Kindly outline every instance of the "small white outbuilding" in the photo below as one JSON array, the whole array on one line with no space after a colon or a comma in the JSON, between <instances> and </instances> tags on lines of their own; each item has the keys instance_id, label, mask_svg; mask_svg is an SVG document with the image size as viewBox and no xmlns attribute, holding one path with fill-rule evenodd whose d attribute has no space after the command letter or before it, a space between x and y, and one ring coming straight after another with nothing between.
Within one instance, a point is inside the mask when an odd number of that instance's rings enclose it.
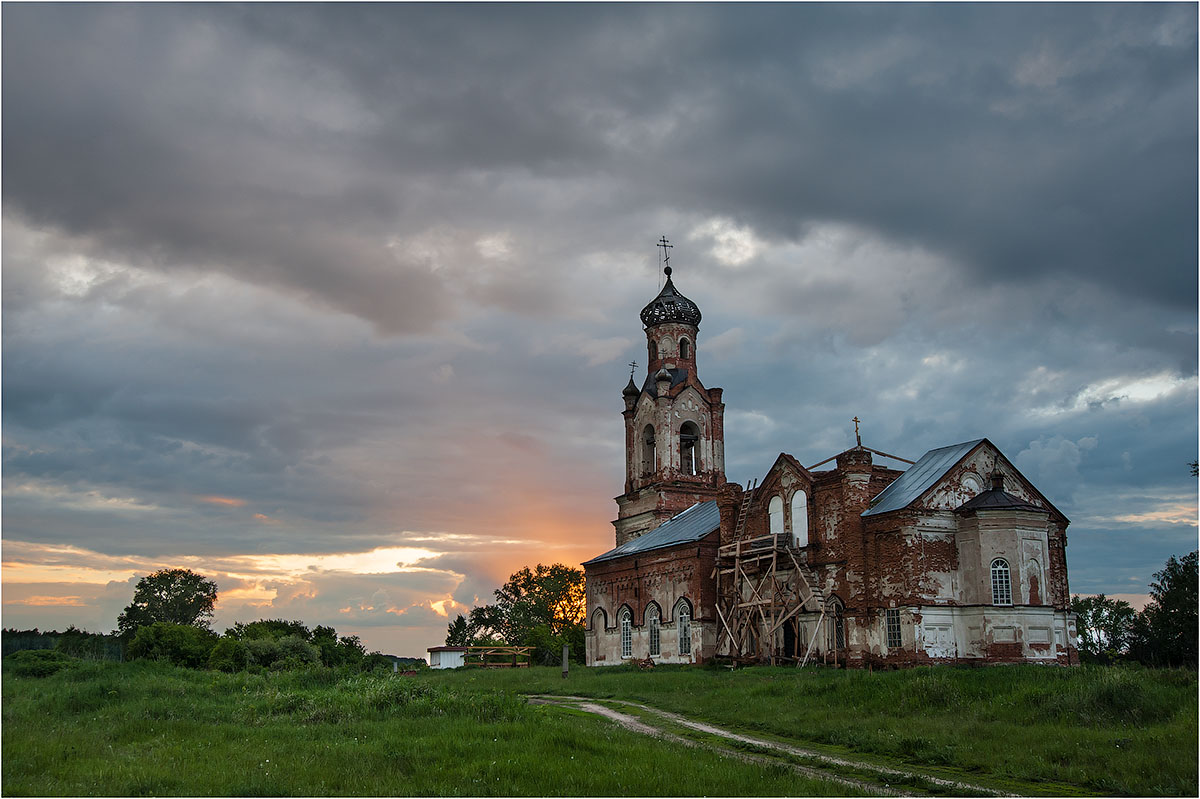
<instances>
[{"instance_id":1,"label":"small white outbuilding","mask_svg":"<svg viewBox=\"0 0 1200 799\"><path fill-rule=\"evenodd\" d=\"M440 646L428 648L429 658L429 666L434 669L448 669L461 667L465 665L466 647Z\"/></svg>"}]
</instances>

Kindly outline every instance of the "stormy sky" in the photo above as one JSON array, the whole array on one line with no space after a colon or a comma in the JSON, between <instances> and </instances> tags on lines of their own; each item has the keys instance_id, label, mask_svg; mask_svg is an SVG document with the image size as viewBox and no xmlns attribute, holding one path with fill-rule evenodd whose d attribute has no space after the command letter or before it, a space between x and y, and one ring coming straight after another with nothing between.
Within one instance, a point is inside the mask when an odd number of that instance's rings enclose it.
<instances>
[{"instance_id":1,"label":"stormy sky","mask_svg":"<svg viewBox=\"0 0 1200 799\"><path fill-rule=\"evenodd\" d=\"M112 629L138 578L162 566L190 567L218 580L217 630L237 620L290 617L360 635L370 648L413 656L442 641L446 624L527 563L578 562L610 548L623 471L621 397L631 360L646 361L638 312L661 285L656 239L671 238L676 285L704 311L697 351L702 381L726 389L728 479L760 477L782 450L811 465L851 445L856 414L867 446L915 459L929 449L986 435L1071 519L1067 555L1073 592L1139 595L1168 556L1196 548L1197 484L1186 465L1197 457L1197 15L1196 5L190 5L8 4L3 7L3 618L5 627Z\"/></svg>"}]
</instances>

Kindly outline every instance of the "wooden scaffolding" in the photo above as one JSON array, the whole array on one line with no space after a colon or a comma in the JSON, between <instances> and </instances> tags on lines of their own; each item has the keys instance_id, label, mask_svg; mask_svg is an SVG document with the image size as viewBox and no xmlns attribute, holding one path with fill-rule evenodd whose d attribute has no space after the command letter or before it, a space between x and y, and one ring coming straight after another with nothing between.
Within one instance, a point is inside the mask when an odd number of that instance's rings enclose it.
<instances>
[{"instance_id":1,"label":"wooden scaffolding","mask_svg":"<svg viewBox=\"0 0 1200 799\"><path fill-rule=\"evenodd\" d=\"M716 655L728 657L735 664L760 662L808 664L821 632L826 632L827 601L815 574L803 563L790 535L779 534L744 539L747 516L754 500L756 481L744 492L732 543L719 547L715 571L718 593L717 609L719 625ZM783 651L784 626L797 620L800 613L818 613L818 619L806 641L796 634L791 652ZM835 647L837 636L829 636Z\"/></svg>"}]
</instances>

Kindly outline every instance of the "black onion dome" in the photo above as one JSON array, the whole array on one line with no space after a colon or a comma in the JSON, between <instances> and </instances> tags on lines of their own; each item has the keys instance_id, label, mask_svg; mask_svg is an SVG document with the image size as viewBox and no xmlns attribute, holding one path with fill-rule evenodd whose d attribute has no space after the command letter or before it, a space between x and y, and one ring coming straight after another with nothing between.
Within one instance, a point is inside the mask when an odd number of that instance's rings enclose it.
<instances>
[{"instance_id":1,"label":"black onion dome","mask_svg":"<svg viewBox=\"0 0 1200 799\"><path fill-rule=\"evenodd\" d=\"M670 276L670 267L666 271L667 278L664 287L657 297L641 311L640 318L646 327L675 322L698 326L701 320L701 312L696 304L678 292L674 286Z\"/></svg>"}]
</instances>

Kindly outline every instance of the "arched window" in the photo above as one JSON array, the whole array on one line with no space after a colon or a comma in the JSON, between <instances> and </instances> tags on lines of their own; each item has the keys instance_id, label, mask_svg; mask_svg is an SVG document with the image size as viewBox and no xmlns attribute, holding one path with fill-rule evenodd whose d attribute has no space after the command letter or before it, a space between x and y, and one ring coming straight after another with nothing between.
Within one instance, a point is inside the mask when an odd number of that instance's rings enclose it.
<instances>
[{"instance_id":1,"label":"arched window","mask_svg":"<svg viewBox=\"0 0 1200 799\"><path fill-rule=\"evenodd\" d=\"M691 607L686 599L680 599L675 608L675 620L678 638L679 655L691 655Z\"/></svg>"},{"instance_id":2,"label":"arched window","mask_svg":"<svg viewBox=\"0 0 1200 799\"><path fill-rule=\"evenodd\" d=\"M992 605L1012 605L1011 578L1009 564L1003 558L997 558L991 562Z\"/></svg>"},{"instance_id":3,"label":"arched window","mask_svg":"<svg viewBox=\"0 0 1200 799\"><path fill-rule=\"evenodd\" d=\"M596 608L592 615L592 629L594 632L601 633L605 631L607 626L607 619L605 611L601 608Z\"/></svg>"},{"instance_id":4,"label":"arched window","mask_svg":"<svg viewBox=\"0 0 1200 799\"><path fill-rule=\"evenodd\" d=\"M652 603L646 613L646 621L649 631L649 655L655 657L661 655L660 612L657 606Z\"/></svg>"},{"instance_id":5,"label":"arched window","mask_svg":"<svg viewBox=\"0 0 1200 799\"><path fill-rule=\"evenodd\" d=\"M690 356L690 342L685 338L681 338L679 342L679 355L680 359L688 359Z\"/></svg>"},{"instance_id":6,"label":"arched window","mask_svg":"<svg viewBox=\"0 0 1200 799\"><path fill-rule=\"evenodd\" d=\"M839 652L844 651L846 644L844 604L837 596L830 598L827 607L829 616L832 622L828 643L830 650L835 649Z\"/></svg>"},{"instance_id":7,"label":"arched window","mask_svg":"<svg viewBox=\"0 0 1200 799\"><path fill-rule=\"evenodd\" d=\"M684 422L680 429L680 471L686 475L697 475L700 471L700 460L698 451L699 437L699 431L694 422Z\"/></svg>"},{"instance_id":8,"label":"arched window","mask_svg":"<svg viewBox=\"0 0 1200 799\"><path fill-rule=\"evenodd\" d=\"M659 355L658 346L654 340L649 340L649 360L652 362L658 359Z\"/></svg>"},{"instance_id":9,"label":"arched window","mask_svg":"<svg viewBox=\"0 0 1200 799\"><path fill-rule=\"evenodd\" d=\"M769 532L773 535L784 533L784 504L781 496L776 495L770 499L768 508L769 514Z\"/></svg>"},{"instance_id":10,"label":"arched window","mask_svg":"<svg viewBox=\"0 0 1200 799\"><path fill-rule=\"evenodd\" d=\"M655 431L653 425L646 425L643 431L642 440L642 456L641 473L644 475L652 474L656 468Z\"/></svg>"},{"instance_id":11,"label":"arched window","mask_svg":"<svg viewBox=\"0 0 1200 799\"><path fill-rule=\"evenodd\" d=\"M802 490L798 490L792 495L791 506L792 533L795 546L805 548L808 544L808 521L806 493Z\"/></svg>"},{"instance_id":12,"label":"arched window","mask_svg":"<svg viewBox=\"0 0 1200 799\"><path fill-rule=\"evenodd\" d=\"M632 625L631 612L627 607L621 611L620 618L620 627L622 658L628 658L632 657Z\"/></svg>"}]
</instances>

